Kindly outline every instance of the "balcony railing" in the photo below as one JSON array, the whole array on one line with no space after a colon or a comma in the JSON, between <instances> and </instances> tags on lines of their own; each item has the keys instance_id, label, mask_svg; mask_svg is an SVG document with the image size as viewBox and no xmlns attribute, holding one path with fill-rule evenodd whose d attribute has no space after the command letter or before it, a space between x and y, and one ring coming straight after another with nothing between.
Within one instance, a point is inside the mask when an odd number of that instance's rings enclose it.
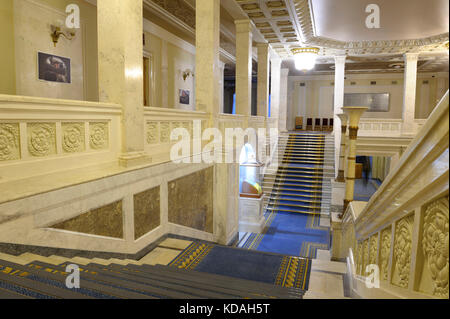
<instances>
[{"instance_id":1,"label":"balcony railing","mask_svg":"<svg viewBox=\"0 0 450 319\"><path fill-rule=\"evenodd\" d=\"M448 91L402 156L398 163L368 203L353 202L346 211L342 223L334 219L333 226L334 232L333 253L334 257L347 257L352 274L352 290L363 297L396 298L449 298L449 263L448 259L449 221L449 98ZM379 271L380 289L369 289L366 283L367 276L371 278L374 264Z\"/></svg>"}]
</instances>

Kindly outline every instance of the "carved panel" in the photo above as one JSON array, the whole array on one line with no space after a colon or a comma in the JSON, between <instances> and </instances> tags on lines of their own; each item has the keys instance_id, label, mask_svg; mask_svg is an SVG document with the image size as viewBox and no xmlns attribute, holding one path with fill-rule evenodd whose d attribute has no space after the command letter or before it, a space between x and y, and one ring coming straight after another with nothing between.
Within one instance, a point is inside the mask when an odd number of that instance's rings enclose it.
<instances>
[{"instance_id":1,"label":"carved panel","mask_svg":"<svg viewBox=\"0 0 450 319\"><path fill-rule=\"evenodd\" d=\"M369 239L367 239L363 242L362 255L362 267L361 272L364 277L366 274L366 267L369 263Z\"/></svg>"},{"instance_id":2,"label":"carved panel","mask_svg":"<svg viewBox=\"0 0 450 319\"><path fill-rule=\"evenodd\" d=\"M28 150L31 155L37 157L42 157L50 155L56 154L56 123L28 123L27 127L28 135Z\"/></svg>"},{"instance_id":3,"label":"carved panel","mask_svg":"<svg viewBox=\"0 0 450 319\"><path fill-rule=\"evenodd\" d=\"M90 146L91 148L96 150L107 149L109 145L109 126L107 122L92 122L89 124L90 134Z\"/></svg>"},{"instance_id":4,"label":"carved panel","mask_svg":"<svg viewBox=\"0 0 450 319\"><path fill-rule=\"evenodd\" d=\"M376 234L370 237L370 243L369 260L369 264L377 264L377 260L378 242L378 235Z\"/></svg>"},{"instance_id":5,"label":"carved panel","mask_svg":"<svg viewBox=\"0 0 450 319\"><path fill-rule=\"evenodd\" d=\"M405 217L396 223L395 231L394 248L394 271L392 281L393 284L403 288L407 288L409 283L409 277L411 260L412 242L412 235L414 219L413 215Z\"/></svg>"},{"instance_id":6,"label":"carved panel","mask_svg":"<svg viewBox=\"0 0 450 319\"><path fill-rule=\"evenodd\" d=\"M387 281L388 279L388 272L389 262L391 243L391 234L392 232L390 227L388 228L383 230L381 233L380 258L379 262L380 270L380 275L381 279Z\"/></svg>"},{"instance_id":7,"label":"carved panel","mask_svg":"<svg viewBox=\"0 0 450 319\"><path fill-rule=\"evenodd\" d=\"M158 127L158 122L148 122L147 125L147 143L150 144L156 144L159 142Z\"/></svg>"},{"instance_id":8,"label":"carved panel","mask_svg":"<svg viewBox=\"0 0 450 319\"><path fill-rule=\"evenodd\" d=\"M357 247L357 273L360 275L364 274L363 273L362 269L363 263L363 246L362 242L358 242Z\"/></svg>"},{"instance_id":9,"label":"carved panel","mask_svg":"<svg viewBox=\"0 0 450 319\"><path fill-rule=\"evenodd\" d=\"M160 122L160 142L163 143L168 143L170 140L170 123L168 122Z\"/></svg>"},{"instance_id":10,"label":"carved panel","mask_svg":"<svg viewBox=\"0 0 450 319\"><path fill-rule=\"evenodd\" d=\"M64 152L69 153L83 152L85 149L85 123L62 123L62 145Z\"/></svg>"},{"instance_id":11,"label":"carved panel","mask_svg":"<svg viewBox=\"0 0 450 319\"><path fill-rule=\"evenodd\" d=\"M182 127L186 129L189 133L189 134L192 139L192 132L193 134L192 129L191 122L183 122L182 125Z\"/></svg>"},{"instance_id":12,"label":"carved panel","mask_svg":"<svg viewBox=\"0 0 450 319\"><path fill-rule=\"evenodd\" d=\"M422 249L424 257L424 271L431 277L432 285L428 292L438 297L449 298L449 202L448 198L443 198L434 202L427 207L424 215L422 233ZM426 279L422 275L422 281Z\"/></svg>"},{"instance_id":13,"label":"carved panel","mask_svg":"<svg viewBox=\"0 0 450 319\"><path fill-rule=\"evenodd\" d=\"M18 123L0 123L0 161L17 160L21 158L20 149L20 132Z\"/></svg>"}]
</instances>

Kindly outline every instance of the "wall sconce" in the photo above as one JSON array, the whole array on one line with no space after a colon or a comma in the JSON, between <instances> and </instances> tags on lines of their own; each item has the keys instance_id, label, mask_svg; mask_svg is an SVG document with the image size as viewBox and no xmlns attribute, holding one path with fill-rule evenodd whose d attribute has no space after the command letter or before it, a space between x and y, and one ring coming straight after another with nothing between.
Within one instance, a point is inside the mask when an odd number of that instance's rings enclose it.
<instances>
[{"instance_id":1,"label":"wall sconce","mask_svg":"<svg viewBox=\"0 0 450 319\"><path fill-rule=\"evenodd\" d=\"M189 69L187 69L187 70L183 72L183 78L185 82L187 78L191 75L193 77L194 77L194 73Z\"/></svg>"},{"instance_id":2,"label":"wall sconce","mask_svg":"<svg viewBox=\"0 0 450 319\"><path fill-rule=\"evenodd\" d=\"M60 26L51 25L52 32L51 34L52 40L54 44L55 48L59 40L60 36L62 36L69 40L72 40L75 36L76 34L74 30L70 30L66 32L62 31Z\"/></svg>"}]
</instances>

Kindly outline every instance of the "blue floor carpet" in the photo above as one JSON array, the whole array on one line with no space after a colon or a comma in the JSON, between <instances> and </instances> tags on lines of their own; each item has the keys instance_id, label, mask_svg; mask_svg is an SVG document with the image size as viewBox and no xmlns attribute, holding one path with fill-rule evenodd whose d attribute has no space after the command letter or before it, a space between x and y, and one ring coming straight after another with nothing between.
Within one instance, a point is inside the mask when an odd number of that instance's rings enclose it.
<instances>
[{"instance_id":1,"label":"blue floor carpet","mask_svg":"<svg viewBox=\"0 0 450 319\"><path fill-rule=\"evenodd\" d=\"M294 257L263 253L198 242L194 242L172 261L168 266L175 267L180 269L193 270L261 282L287 287L292 287L307 290L311 266L311 260L304 258L295 258Z\"/></svg>"},{"instance_id":2,"label":"blue floor carpet","mask_svg":"<svg viewBox=\"0 0 450 319\"><path fill-rule=\"evenodd\" d=\"M266 213L266 224L265 228L261 234L253 233L239 246L246 249L267 252L272 252L294 256L298 256L308 258L316 258L317 249L329 249L330 245L330 228L319 226L320 218L318 215L306 214L296 214L280 212L273 213Z\"/></svg>"},{"instance_id":3,"label":"blue floor carpet","mask_svg":"<svg viewBox=\"0 0 450 319\"><path fill-rule=\"evenodd\" d=\"M318 249L330 249L330 227L320 227L320 219L322 192L323 165L324 159L322 152L323 147L318 145L325 142L323 135L315 141L305 142L304 136L296 135L291 135L289 140L293 143L292 147L295 151L286 150L283 159L283 166L278 169L276 183L270 197L265 215L266 221L262 234L252 233L238 245L245 249L277 253L308 258L316 258ZM304 163L309 160L303 155L292 155L296 152L310 152L315 155L314 164Z\"/></svg>"}]
</instances>

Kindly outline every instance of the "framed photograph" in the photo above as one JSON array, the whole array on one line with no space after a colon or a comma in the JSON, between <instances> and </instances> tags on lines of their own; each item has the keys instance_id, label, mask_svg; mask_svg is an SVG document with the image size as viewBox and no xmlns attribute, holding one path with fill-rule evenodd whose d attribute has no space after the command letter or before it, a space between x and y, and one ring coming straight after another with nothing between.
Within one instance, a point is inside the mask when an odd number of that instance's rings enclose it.
<instances>
[{"instance_id":1,"label":"framed photograph","mask_svg":"<svg viewBox=\"0 0 450 319\"><path fill-rule=\"evenodd\" d=\"M184 90L180 89L179 91L179 95L180 103L181 104L189 105L190 103L190 91L188 90Z\"/></svg>"},{"instance_id":2,"label":"framed photograph","mask_svg":"<svg viewBox=\"0 0 450 319\"><path fill-rule=\"evenodd\" d=\"M52 82L67 83L71 83L71 60L68 58L57 56L55 55L38 52L38 76L39 80Z\"/></svg>"}]
</instances>

